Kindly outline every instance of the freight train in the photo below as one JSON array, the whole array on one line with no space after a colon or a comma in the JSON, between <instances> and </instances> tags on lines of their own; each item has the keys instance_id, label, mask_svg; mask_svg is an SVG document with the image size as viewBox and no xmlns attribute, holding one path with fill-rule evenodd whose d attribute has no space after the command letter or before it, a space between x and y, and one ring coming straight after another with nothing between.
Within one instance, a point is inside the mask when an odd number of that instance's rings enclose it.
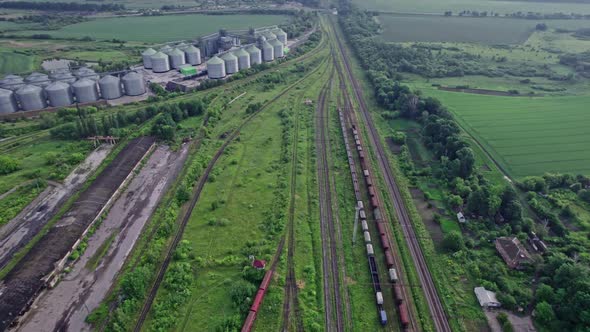
<instances>
[{"instance_id":1,"label":"freight train","mask_svg":"<svg viewBox=\"0 0 590 332\"><path fill-rule=\"evenodd\" d=\"M250 332L256 319L256 316L267 290L271 280L272 275L274 271L273 269L266 270L266 272L258 290L255 297L243 326L241 332Z\"/></svg>"},{"instance_id":2,"label":"freight train","mask_svg":"<svg viewBox=\"0 0 590 332\"><path fill-rule=\"evenodd\" d=\"M393 285L393 296L397 307L401 325L403 329L407 329L410 323L407 308L405 303L401 285L398 283L398 278L390 243L387 235L382 212L376 192L372 175L370 174L368 162L364 152L358 130L356 124L352 123L352 132L359 157L363 175L365 179L366 184L377 230L379 234L379 239L385 254L385 259L389 274L389 280ZM369 254L369 259L375 291L382 296L381 289L378 278L374 256L375 255ZM361 225L367 228L366 218L362 218L367 213L361 208ZM383 316L380 315L382 324L384 324ZM357 190L358 184L354 190ZM379 309L382 310L382 305Z\"/></svg>"}]
</instances>

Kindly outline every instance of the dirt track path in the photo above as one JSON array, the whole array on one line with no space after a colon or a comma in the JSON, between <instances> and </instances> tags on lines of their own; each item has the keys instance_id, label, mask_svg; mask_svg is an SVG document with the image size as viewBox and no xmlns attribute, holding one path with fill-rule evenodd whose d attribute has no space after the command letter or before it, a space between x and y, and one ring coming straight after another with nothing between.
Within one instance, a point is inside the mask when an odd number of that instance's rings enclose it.
<instances>
[{"instance_id":1,"label":"dirt track path","mask_svg":"<svg viewBox=\"0 0 590 332\"><path fill-rule=\"evenodd\" d=\"M126 190L114 204L98 229L90 239L86 251L74 265L72 269L56 287L41 295L18 331L87 331L91 329L84 321L87 315L100 304L107 294L113 281L129 254L151 214L166 191L181 169L189 151L185 145L179 152L172 152L166 147L158 147L141 170L133 179ZM108 239L113 239L107 252L96 268L86 265Z\"/></svg>"}]
</instances>

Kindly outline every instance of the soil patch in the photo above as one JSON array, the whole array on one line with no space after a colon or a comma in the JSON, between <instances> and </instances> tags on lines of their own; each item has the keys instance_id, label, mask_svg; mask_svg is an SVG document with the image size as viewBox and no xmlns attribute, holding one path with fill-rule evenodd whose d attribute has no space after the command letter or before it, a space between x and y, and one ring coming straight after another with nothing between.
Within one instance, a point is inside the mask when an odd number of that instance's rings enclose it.
<instances>
[{"instance_id":1,"label":"soil patch","mask_svg":"<svg viewBox=\"0 0 590 332\"><path fill-rule=\"evenodd\" d=\"M400 145L394 142L392 137L386 137L386 142L389 147L394 154L399 154L401 151L402 145Z\"/></svg>"},{"instance_id":2,"label":"soil patch","mask_svg":"<svg viewBox=\"0 0 590 332\"><path fill-rule=\"evenodd\" d=\"M83 192L72 206L64 215L31 249L6 276L0 289L0 330L6 330L11 324L16 319L26 311L35 297L47 284L46 277L56 269L56 264L64 258L121 185L125 179L144 156L155 141L153 137L141 137L131 141L101 173L89 187Z\"/></svg>"},{"instance_id":3,"label":"soil patch","mask_svg":"<svg viewBox=\"0 0 590 332\"><path fill-rule=\"evenodd\" d=\"M423 193L420 189L416 188L411 188L410 191L415 205L425 225L433 240L437 245L441 243L443 239L443 233L441 228L439 224L434 221L434 216L437 211L433 204L426 200Z\"/></svg>"},{"instance_id":4,"label":"soil patch","mask_svg":"<svg viewBox=\"0 0 590 332\"><path fill-rule=\"evenodd\" d=\"M457 92L486 95L498 96L521 97L529 97L533 96L537 97L544 96L541 94L528 95L526 94L523 95L519 94L514 94L507 91L491 90L486 89L466 88L458 88L439 86L438 89L444 91Z\"/></svg>"}]
</instances>

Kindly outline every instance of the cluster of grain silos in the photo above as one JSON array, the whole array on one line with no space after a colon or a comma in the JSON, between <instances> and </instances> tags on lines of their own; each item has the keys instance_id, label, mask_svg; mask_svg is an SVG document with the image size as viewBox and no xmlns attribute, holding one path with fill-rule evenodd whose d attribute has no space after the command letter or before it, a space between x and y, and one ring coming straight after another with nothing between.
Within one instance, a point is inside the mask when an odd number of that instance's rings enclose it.
<instances>
[{"instance_id":1,"label":"cluster of grain silos","mask_svg":"<svg viewBox=\"0 0 590 332\"><path fill-rule=\"evenodd\" d=\"M79 68L73 75L69 71L61 70L52 73L48 76L40 73L33 73L23 80L20 76L9 75L0 81L0 114L12 113L20 110L27 111L37 110L49 107L62 107L71 105L75 103L87 103L97 101L101 98L109 100L119 98L124 95L135 96L146 93L146 86L143 76L136 72L129 72L121 78L111 75L106 75L99 79L99 75L90 68Z\"/></svg>"},{"instance_id":2,"label":"cluster of grain silos","mask_svg":"<svg viewBox=\"0 0 590 332\"><path fill-rule=\"evenodd\" d=\"M166 45L157 51L151 48L146 49L142 54L143 66L147 69L152 69L154 72L159 73L166 72L172 69L180 69L185 64L196 65L201 64L201 54L200 49L191 44L191 45L181 43L173 47Z\"/></svg>"}]
</instances>

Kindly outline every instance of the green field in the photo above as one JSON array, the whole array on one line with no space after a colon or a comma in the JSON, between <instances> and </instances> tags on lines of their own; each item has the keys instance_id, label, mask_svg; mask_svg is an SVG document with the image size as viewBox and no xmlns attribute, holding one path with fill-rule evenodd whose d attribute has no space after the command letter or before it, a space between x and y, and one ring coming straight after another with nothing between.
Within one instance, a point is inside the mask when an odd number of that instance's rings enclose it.
<instances>
[{"instance_id":1,"label":"green field","mask_svg":"<svg viewBox=\"0 0 590 332\"><path fill-rule=\"evenodd\" d=\"M531 20L487 17L487 18L433 16L433 15L387 15L379 15L379 20L383 29L382 38L387 41L396 42L460 42L490 44L519 44L525 42L535 30L535 26L542 21ZM552 28L565 28L569 29L590 28L590 20L551 20L546 23Z\"/></svg>"},{"instance_id":2,"label":"green field","mask_svg":"<svg viewBox=\"0 0 590 332\"><path fill-rule=\"evenodd\" d=\"M186 39L195 39L199 36L215 32L221 28L232 29L241 29L278 24L287 20L287 16L277 15L176 15L141 17L128 17L99 19L66 26L56 31L42 31L55 37L66 38L81 38L86 36L101 40L119 39L119 40L155 43ZM18 32L22 35L29 35L42 32L30 30Z\"/></svg>"},{"instance_id":3,"label":"green field","mask_svg":"<svg viewBox=\"0 0 590 332\"><path fill-rule=\"evenodd\" d=\"M590 151L587 147L590 142L590 132L587 125L590 120L590 115L587 111L587 106L590 102L590 96L546 97L535 98L523 97L502 97L438 91L432 88L420 87L425 94L437 97L449 110L453 112L460 123L470 134L474 136L502 167L512 176L519 178L530 175L541 175L546 172L561 172L590 174Z\"/></svg>"},{"instance_id":4,"label":"green field","mask_svg":"<svg viewBox=\"0 0 590 332\"><path fill-rule=\"evenodd\" d=\"M557 0L551 1L514 1L476 0L398 0L394 1L388 0L353 0L353 2L362 8L373 10L386 11L416 13L442 13L449 10L457 13L464 10L496 12L501 14L519 12L517 11L525 12L529 11L547 13L556 13L560 12L569 13L590 13L590 4L578 3Z\"/></svg>"},{"instance_id":5,"label":"green field","mask_svg":"<svg viewBox=\"0 0 590 332\"><path fill-rule=\"evenodd\" d=\"M0 74L27 72L33 70L35 65L35 57L26 55L15 53L11 51L0 51Z\"/></svg>"}]
</instances>

